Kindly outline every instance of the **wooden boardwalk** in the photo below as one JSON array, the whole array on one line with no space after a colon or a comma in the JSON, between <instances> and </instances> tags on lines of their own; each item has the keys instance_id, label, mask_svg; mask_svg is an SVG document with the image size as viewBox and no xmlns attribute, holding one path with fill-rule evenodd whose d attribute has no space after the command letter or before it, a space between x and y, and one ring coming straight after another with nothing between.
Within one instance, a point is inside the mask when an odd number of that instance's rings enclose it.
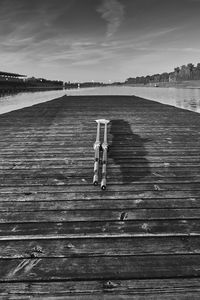
<instances>
[{"instance_id":1,"label":"wooden boardwalk","mask_svg":"<svg viewBox=\"0 0 200 300\"><path fill-rule=\"evenodd\" d=\"M200 129L200 115L132 96L98 96L66 97L8 113L0 116L0 266L0 299L71 299L75 300L156 299L200 299ZM108 184L106 192L92 185L93 169L93 145L96 135L96 118L105 118L110 119L108 140L110 144L108 171Z\"/></svg>"}]
</instances>

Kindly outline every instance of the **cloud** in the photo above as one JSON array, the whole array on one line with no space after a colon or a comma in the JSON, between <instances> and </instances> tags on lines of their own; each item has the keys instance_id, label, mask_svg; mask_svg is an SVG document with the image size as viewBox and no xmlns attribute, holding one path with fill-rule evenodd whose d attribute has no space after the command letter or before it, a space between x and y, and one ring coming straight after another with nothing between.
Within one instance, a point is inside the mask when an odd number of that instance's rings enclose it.
<instances>
[{"instance_id":1,"label":"cloud","mask_svg":"<svg viewBox=\"0 0 200 300\"><path fill-rule=\"evenodd\" d=\"M116 33L122 22L124 17L124 6L117 0L103 0L102 5L97 8L97 12L101 14L101 16L107 23L107 28L106 37L109 38L111 37Z\"/></svg>"}]
</instances>

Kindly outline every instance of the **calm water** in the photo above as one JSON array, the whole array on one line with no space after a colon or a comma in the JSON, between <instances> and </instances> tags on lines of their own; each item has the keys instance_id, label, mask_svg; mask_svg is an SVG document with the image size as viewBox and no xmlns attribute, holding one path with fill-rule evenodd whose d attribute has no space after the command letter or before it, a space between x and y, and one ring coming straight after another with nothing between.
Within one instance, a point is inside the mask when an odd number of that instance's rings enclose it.
<instances>
[{"instance_id":1,"label":"calm water","mask_svg":"<svg viewBox=\"0 0 200 300\"><path fill-rule=\"evenodd\" d=\"M20 93L16 95L11 95L3 97L0 97L0 114L25 107L44 102L60 97L66 94L69 95L133 95L167 104L200 113L200 89L165 88L153 87L102 87L100 88L93 88L70 90L48 91L43 92L25 93Z\"/></svg>"},{"instance_id":2,"label":"calm water","mask_svg":"<svg viewBox=\"0 0 200 300\"><path fill-rule=\"evenodd\" d=\"M25 107L32 106L32 105L48 101L62 96L66 94L66 91L60 90L57 90L53 91L49 91L35 92L29 93L31 92L20 93L13 95L8 95L1 97L0 98L0 114L19 109Z\"/></svg>"},{"instance_id":3,"label":"calm water","mask_svg":"<svg viewBox=\"0 0 200 300\"><path fill-rule=\"evenodd\" d=\"M196 88L189 89L177 88L170 88L148 87L106 87L104 88L99 88L71 91L67 92L67 94L71 94L76 95L80 94L85 95L136 95L136 96L156 101L161 103L166 104L200 113L200 89Z\"/></svg>"}]
</instances>

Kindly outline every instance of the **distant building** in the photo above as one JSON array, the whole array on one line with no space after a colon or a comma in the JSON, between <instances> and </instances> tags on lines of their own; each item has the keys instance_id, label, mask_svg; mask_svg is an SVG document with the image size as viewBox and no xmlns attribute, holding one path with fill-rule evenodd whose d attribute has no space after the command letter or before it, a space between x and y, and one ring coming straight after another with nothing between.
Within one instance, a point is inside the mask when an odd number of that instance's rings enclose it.
<instances>
[{"instance_id":1,"label":"distant building","mask_svg":"<svg viewBox=\"0 0 200 300\"><path fill-rule=\"evenodd\" d=\"M12 73L4 72L0 71L0 90L2 93L7 92L23 91L28 90L40 90L59 89L63 89L63 81L53 80L48 80L41 78L34 78L36 77L27 78L27 76L16 73Z\"/></svg>"},{"instance_id":2,"label":"distant building","mask_svg":"<svg viewBox=\"0 0 200 300\"><path fill-rule=\"evenodd\" d=\"M0 82L16 82L23 81L22 77L23 78L27 77L25 76L27 75L16 74L18 73L12 73L4 72L0 71Z\"/></svg>"}]
</instances>

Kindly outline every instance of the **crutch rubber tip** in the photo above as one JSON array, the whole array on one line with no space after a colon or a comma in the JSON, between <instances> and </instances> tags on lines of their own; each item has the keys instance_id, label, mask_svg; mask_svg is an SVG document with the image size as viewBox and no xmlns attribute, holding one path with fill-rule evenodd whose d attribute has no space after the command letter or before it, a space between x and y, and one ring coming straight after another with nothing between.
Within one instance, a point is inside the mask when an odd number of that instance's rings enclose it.
<instances>
[{"instance_id":1,"label":"crutch rubber tip","mask_svg":"<svg viewBox=\"0 0 200 300\"><path fill-rule=\"evenodd\" d=\"M99 185L98 184L98 181L94 181L93 184L95 186Z\"/></svg>"},{"instance_id":2,"label":"crutch rubber tip","mask_svg":"<svg viewBox=\"0 0 200 300\"><path fill-rule=\"evenodd\" d=\"M102 179L101 184L101 189L104 190L106 189L106 179Z\"/></svg>"}]
</instances>

